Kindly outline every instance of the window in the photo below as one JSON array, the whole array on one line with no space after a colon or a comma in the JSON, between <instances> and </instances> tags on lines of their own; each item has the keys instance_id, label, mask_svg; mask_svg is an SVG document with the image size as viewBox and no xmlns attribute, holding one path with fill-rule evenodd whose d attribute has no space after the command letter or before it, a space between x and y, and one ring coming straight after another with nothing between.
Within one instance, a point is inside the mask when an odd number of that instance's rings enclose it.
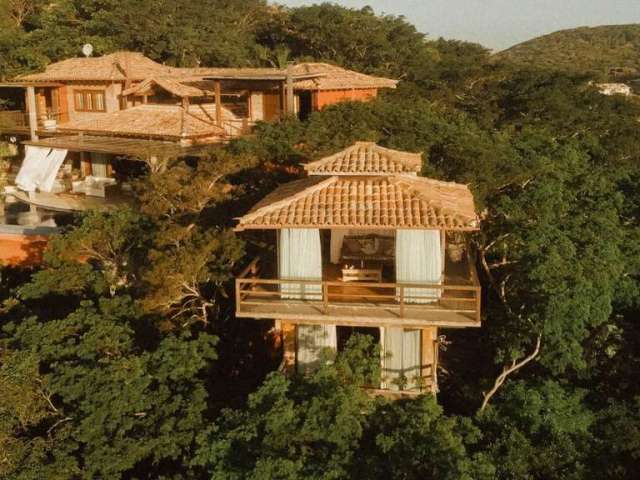
<instances>
[{"instance_id":1,"label":"window","mask_svg":"<svg viewBox=\"0 0 640 480\"><path fill-rule=\"evenodd\" d=\"M106 111L105 104L105 92L101 90L76 90L74 93L74 102L76 111L87 112L102 112Z\"/></svg>"}]
</instances>

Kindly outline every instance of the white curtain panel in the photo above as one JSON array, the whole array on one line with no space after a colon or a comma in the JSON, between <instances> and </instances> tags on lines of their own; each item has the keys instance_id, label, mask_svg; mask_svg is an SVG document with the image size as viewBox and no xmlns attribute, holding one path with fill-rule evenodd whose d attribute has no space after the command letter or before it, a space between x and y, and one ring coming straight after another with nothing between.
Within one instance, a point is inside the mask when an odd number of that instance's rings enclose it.
<instances>
[{"instance_id":1,"label":"white curtain panel","mask_svg":"<svg viewBox=\"0 0 640 480\"><path fill-rule=\"evenodd\" d=\"M91 166L92 176L106 178L107 176L107 167L109 163L110 159L109 155L105 154L97 153L93 152L90 154L91 160Z\"/></svg>"},{"instance_id":2,"label":"white curtain panel","mask_svg":"<svg viewBox=\"0 0 640 480\"><path fill-rule=\"evenodd\" d=\"M396 279L397 283L436 284L441 284L443 279L443 261L440 230L397 230L396 237ZM441 289L415 288L404 288L405 302L422 304L436 301L441 295Z\"/></svg>"},{"instance_id":3,"label":"white curtain panel","mask_svg":"<svg viewBox=\"0 0 640 480\"><path fill-rule=\"evenodd\" d=\"M290 283L281 285L282 298L291 299L321 300L322 263L320 234L318 229L280 229L279 234L279 278L290 280L317 280L318 284L302 284Z\"/></svg>"},{"instance_id":4,"label":"white curtain panel","mask_svg":"<svg viewBox=\"0 0 640 480\"><path fill-rule=\"evenodd\" d=\"M41 175L38 185L39 190L45 192L51 192L59 170L65 159L68 151L64 149L52 149L46 159L42 164Z\"/></svg>"},{"instance_id":5,"label":"white curtain panel","mask_svg":"<svg viewBox=\"0 0 640 480\"><path fill-rule=\"evenodd\" d=\"M418 387L418 380L421 375L421 331L417 329L407 329L390 327L382 329L382 388L393 390L410 390Z\"/></svg>"},{"instance_id":6,"label":"white curtain panel","mask_svg":"<svg viewBox=\"0 0 640 480\"><path fill-rule=\"evenodd\" d=\"M25 151L25 156L15 181L18 188L25 191L32 192L36 190L40 177L41 168L47 157L51 151L51 149L32 146L26 146Z\"/></svg>"},{"instance_id":7,"label":"white curtain panel","mask_svg":"<svg viewBox=\"0 0 640 480\"><path fill-rule=\"evenodd\" d=\"M299 325L297 328L297 367L299 372L303 373L314 369L320 366L324 362L328 362L332 361L337 350L337 336L336 325Z\"/></svg>"}]
</instances>

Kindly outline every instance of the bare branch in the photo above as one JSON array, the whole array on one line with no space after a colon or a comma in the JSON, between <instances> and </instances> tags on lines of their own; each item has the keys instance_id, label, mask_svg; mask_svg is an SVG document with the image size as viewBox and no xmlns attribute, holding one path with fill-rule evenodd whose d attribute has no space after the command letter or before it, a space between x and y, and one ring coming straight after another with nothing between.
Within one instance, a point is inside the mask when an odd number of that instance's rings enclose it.
<instances>
[{"instance_id":1,"label":"bare branch","mask_svg":"<svg viewBox=\"0 0 640 480\"><path fill-rule=\"evenodd\" d=\"M509 367L505 366L502 372L496 379L494 385L491 390L483 394L483 401L479 411L484 411L489 402L492 397L503 384L508 376L512 373L518 370L534 359L539 354L541 342L541 336L539 333L537 339L535 348L532 353L519 362L518 363L515 359Z\"/></svg>"}]
</instances>

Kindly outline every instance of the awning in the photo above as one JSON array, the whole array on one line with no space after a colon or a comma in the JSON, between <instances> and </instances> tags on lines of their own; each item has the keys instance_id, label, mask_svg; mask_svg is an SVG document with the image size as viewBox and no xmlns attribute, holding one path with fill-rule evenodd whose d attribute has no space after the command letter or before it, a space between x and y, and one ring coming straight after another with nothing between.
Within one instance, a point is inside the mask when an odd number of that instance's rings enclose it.
<instances>
[{"instance_id":1,"label":"awning","mask_svg":"<svg viewBox=\"0 0 640 480\"><path fill-rule=\"evenodd\" d=\"M152 156L165 157L176 157L199 154L211 146L209 145L200 145L182 146L174 142L115 137L79 135L44 138L39 140L28 140L21 143L27 145L48 148L57 148L77 152L94 152L135 157L144 159Z\"/></svg>"}]
</instances>

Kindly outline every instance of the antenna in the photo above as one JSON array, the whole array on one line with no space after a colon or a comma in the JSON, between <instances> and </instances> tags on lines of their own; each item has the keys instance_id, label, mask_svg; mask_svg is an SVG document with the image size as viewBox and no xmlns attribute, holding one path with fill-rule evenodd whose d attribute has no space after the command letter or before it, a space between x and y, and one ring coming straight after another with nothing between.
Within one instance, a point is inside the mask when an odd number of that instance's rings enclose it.
<instances>
[{"instance_id":1,"label":"antenna","mask_svg":"<svg viewBox=\"0 0 640 480\"><path fill-rule=\"evenodd\" d=\"M82 52L85 56L86 57L90 57L92 54L94 49L92 45L89 43L85 44L84 44L82 48Z\"/></svg>"}]
</instances>

